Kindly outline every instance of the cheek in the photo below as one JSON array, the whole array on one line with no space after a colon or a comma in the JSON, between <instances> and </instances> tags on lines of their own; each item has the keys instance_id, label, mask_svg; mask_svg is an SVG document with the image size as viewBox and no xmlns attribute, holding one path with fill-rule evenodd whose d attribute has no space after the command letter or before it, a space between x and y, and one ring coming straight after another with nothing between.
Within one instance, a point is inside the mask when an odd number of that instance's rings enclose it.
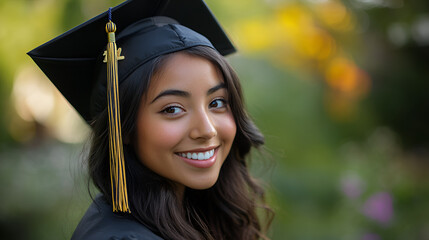
<instances>
[{"instance_id":1,"label":"cheek","mask_svg":"<svg viewBox=\"0 0 429 240\"><path fill-rule=\"evenodd\" d=\"M218 119L218 123L220 127L218 127L218 133L225 143L231 145L235 137L236 133L236 124L234 118L231 113L225 115L220 119Z\"/></svg>"},{"instance_id":2,"label":"cheek","mask_svg":"<svg viewBox=\"0 0 429 240\"><path fill-rule=\"evenodd\" d=\"M180 142L183 137L185 133L185 129L183 125L180 121L166 121L153 118L151 119L145 119L146 124L139 129L139 146L144 153L146 149L147 150L158 149L164 149L168 151L171 147L172 148Z\"/></svg>"}]
</instances>

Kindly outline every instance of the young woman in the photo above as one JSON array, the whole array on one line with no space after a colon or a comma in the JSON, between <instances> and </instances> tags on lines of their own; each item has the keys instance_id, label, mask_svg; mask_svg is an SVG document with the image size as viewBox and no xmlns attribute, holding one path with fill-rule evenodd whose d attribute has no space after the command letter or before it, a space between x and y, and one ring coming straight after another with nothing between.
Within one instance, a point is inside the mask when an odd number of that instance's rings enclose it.
<instances>
[{"instance_id":1,"label":"young woman","mask_svg":"<svg viewBox=\"0 0 429 240\"><path fill-rule=\"evenodd\" d=\"M270 209L264 204L264 191L249 174L246 159L252 147L258 147L263 144L264 138L245 111L239 79L229 64L207 38L170 18L162 17L154 17L135 21L120 32L115 40L120 48L117 57L125 56L123 65L119 60L118 91L118 108L120 112L120 143L123 148L124 161L123 168L124 174L123 213L112 212L112 207L116 211L117 185L112 174L111 156L112 152L111 124L112 120L112 101L105 98L110 86L106 81L106 64L89 65L88 69L95 69L95 80L91 80L89 95L90 109L82 107L72 97L68 99L90 124L93 130L88 166L91 179L101 193L97 196L74 232L73 239L267 239L265 232L271 219ZM35 56L44 49L39 48L29 53L61 91L61 86L52 79L60 78L51 72L52 66L43 66L49 58ZM267 212L266 224L262 224L256 212L259 207ZM64 58L52 65L56 68L65 61ZM70 85L82 78L70 77ZM98 62L103 57L99 53ZM108 78L113 75L107 71Z\"/></svg>"}]
</instances>

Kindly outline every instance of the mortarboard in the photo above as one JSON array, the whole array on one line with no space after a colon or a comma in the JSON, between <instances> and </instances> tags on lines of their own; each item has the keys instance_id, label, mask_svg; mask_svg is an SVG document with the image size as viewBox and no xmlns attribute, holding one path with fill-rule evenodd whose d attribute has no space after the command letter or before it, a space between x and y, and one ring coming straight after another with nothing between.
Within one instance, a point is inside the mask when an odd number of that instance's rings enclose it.
<instances>
[{"instance_id":1,"label":"mortarboard","mask_svg":"<svg viewBox=\"0 0 429 240\"><path fill-rule=\"evenodd\" d=\"M97 65L102 63L96 61L105 49L107 41L105 27L109 13L105 12L38 47L28 53L28 54L86 121L90 121L91 117L89 103L92 90L93 75ZM213 15L202 0L130 0L112 8L113 21L117 27L116 35L120 35L125 28L142 19L154 16L165 16L174 19L183 25L205 36L222 55L226 55L235 52L234 47ZM119 65L125 65L127 60L123 60ZM121 46L123 51L133 52Z\"/></svg>"},{"instance_id":2,"label":"mortarboard","mask_svg":"<svg viewBox=\"0 0 429 240\"><path fill-rule=\"evenodd\" d=\"M120 119L118 85L131 73L149 60L160 55L179 51L190 47L203 45L214 48L223 55L227 55L236 51L234 47L211 12L202 0L129 0L115 7L72 29L27 53L70 103L87 122L91 121L97 112L97 104L102 102L108 105L109 115L109 140L113 211L129 212L125 178ZM97 70L101 67L109 80L99 81L97 75L101 75ZM104 100L97 100L101 96ZM103 64L103 51L105 56Z\"/></svg>"}]
</instances>

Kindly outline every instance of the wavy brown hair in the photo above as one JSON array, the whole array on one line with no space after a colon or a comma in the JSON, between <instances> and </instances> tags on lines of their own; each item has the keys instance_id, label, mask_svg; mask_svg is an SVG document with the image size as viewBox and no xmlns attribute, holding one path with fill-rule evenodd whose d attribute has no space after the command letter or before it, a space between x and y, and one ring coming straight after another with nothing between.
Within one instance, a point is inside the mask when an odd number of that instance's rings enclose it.
<instances>
[{"instance_id":1,"label":"wavy brown hair","mask_svg":"<svg viewBox=\"0 0 429 240\"><path fill-rule=\"evenodd\" d=\"M270 208L264 202L264 189L250 176L246 162L246 158L252 147L259 148L264 142L264 137L248 116L244 106L240 82L234 70L218 52L208 47L198 46L180 51L195 56L199 56L212 62L222 73L229 97L229 102L237 127L237 132L229 154L220 171L218 180L213 187L205 190L195 190L186 188L183 199L177 199L174 184L169 180L160 176L143 165L137 156L132 144L126 144L134 141L136 137L136 119L141 99L146 93L152 77L157 71L161 71L165 63L173 53L155 58L146 63L120 83L120 101L122 125L122 132L125 144L124 146L127 184L131 213L134 218L165 239L214 239L218 240L227 239L268 239L265 234L271 222L273 214ZM97 188L103 193L106 200L111 203L111 193L109 167L108 123L107 108L100 112L92 123L93 132L88 160L89 175ZM265 213L263 226L256 212L257 208L263 209Z\"/></svg>"}]
</instances>

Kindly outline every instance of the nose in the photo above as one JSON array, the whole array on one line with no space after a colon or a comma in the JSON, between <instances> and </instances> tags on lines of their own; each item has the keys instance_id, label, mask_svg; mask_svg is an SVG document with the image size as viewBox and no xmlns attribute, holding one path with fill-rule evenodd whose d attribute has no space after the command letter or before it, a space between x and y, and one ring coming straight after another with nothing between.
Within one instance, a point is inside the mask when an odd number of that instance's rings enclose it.
<instances>
[{"instance_id":1,"label":"nose","mask_svg":"<svg viewBox=\"0 0 429 240\"><path fill-rule=\"evenodd\" d=\"M214 123L213 125L213 120L209 114L206 111L202 110L203 111L196 112L191 122L190 138L195 139L210 139L216 136L217 132Z\"/></svg>"}]
</instances>

